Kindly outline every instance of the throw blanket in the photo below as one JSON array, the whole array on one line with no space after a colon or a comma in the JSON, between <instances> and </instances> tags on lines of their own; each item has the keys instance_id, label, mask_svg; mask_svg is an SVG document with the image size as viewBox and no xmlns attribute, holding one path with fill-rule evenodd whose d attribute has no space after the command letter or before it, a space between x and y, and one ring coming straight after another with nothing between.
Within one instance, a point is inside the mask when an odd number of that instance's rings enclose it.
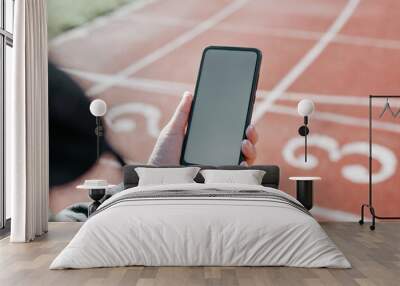
<instances>
[{"instance_id":1,"label":"throw blanket","mask_svg":"<svg viewBox=\"0 0 400 286\"><path fill-rule=\"evenodd\" d=\"M112 267L134 265L159 266L283 266L349 268L350 264L311 215L292 197L278 190L261 186L232 184L193 184L161 185L137 187L117 193L102 204L93 216L89 218L69 244L51 264L50 269L105 267Z\"/></svg>"}]
</instances>

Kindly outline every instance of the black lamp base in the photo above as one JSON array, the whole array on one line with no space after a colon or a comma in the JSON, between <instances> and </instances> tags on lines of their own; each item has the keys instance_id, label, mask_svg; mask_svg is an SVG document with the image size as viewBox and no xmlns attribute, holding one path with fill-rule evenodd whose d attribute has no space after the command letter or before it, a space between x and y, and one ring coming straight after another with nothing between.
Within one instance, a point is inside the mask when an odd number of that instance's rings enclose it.
<instances>
[{"instance_id":1,"label":"black lamp base","mask_svg":"<svg viewBox=\"0 0 400 286\"><path fill-rule=\"evenodd\" d=\"M106 192L106 190L104 189L93 189L89 190L89 197L95 201L90 205L89 204L88 212L88 216L91 216L97 209L100 205L101 204L100 201L104 196Z\"/></svg>"}]
</instances>

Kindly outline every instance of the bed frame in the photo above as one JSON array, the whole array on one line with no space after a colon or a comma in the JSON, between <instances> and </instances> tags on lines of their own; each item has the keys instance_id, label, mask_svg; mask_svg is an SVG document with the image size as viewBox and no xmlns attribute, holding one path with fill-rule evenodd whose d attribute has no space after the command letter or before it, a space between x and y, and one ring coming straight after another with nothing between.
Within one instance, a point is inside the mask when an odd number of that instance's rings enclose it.
<instances>
[{"instance_id":1,"label":"bed frame","mask_svg":"<svg viewBox=\"0 0 400 286\"><path fill-rule=\"evenodd\" d=\"M272 165L267 165L243 166L217 166L219 167L211 166L206 166L198 165L202 169L208 169L231 170L242 170L251 169L262 170L267 171L262 180L262 185L266 187L271 187L277 189L279 188L279 183L280 171L278 166ZM159 167L147 165L127 165L123 167L123 177L124 189L135 187L138 185L139 177L135 170L136 167L161 168L182 167L186 166L167 166ZM200 173L193 179L198 183L204 183L204 179Z\"/></svg>"}]
</instances>

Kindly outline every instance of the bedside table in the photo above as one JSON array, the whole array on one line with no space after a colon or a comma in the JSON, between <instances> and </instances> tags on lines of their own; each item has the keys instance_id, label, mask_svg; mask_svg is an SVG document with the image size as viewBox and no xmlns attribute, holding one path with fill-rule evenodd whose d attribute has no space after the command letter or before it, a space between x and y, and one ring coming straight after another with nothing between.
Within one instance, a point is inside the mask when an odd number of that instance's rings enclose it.
<instances>
[{"instance_id":1,"label":"bedside table","mask_svg":"<svg viewBox=\"0 0 400 286\"><path fill-rule=\"evenodd\" d=\"M296 181L296 197L299 202L303 204L303 205L307 210L311 210L313 206L313 182L319 180L321 180L321 177L290 177L289 180Z\"/></svg>"},{"instance_id":2,"label":"bedside table","mask_svg":"<svg viewBox=\"0 0 400 286\"><path fill-rule=\"evenodd\" d=\"M76 188L80 190L88 190L89 197L93 200L93 203L89 205L88 210L88 217L95 212L100 205L100 201L104 196L106 194L106 190L116 185L107 185L107 184L99 186L93 185L89 185L85 183L85 184L77 186Z\"/></svg>"}]
</instances>

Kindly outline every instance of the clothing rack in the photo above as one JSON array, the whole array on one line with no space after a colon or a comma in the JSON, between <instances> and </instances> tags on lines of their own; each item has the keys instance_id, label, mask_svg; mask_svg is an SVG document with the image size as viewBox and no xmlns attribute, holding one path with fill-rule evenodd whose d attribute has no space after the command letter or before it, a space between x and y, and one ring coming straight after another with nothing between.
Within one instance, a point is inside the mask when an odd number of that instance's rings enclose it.
<instances>
[{"instance_id":1,"label":"clothing rack","mask_svg":"<svg viewBox=\"0 0 400 286\"><path fill-rule=\"evenodd\" d=\"M372 223L370 226L370 230L375 230L376 219L386 220L399 220L400 217L393 217L381 216L377 215L374 207L373 206L373 198L372 175L372 134L373 136L372 127L372 102L374 98L385 98L389 101L389 98L400 98L400 95L389 95L391 96L383 95L370 95L369 98L369 195L368 204L362 204L361 209L361 219L359 220L359 224L362 225L364 224L364 211L365 207L369 209L372 217Z\"/></svg>"}]
</instances>

